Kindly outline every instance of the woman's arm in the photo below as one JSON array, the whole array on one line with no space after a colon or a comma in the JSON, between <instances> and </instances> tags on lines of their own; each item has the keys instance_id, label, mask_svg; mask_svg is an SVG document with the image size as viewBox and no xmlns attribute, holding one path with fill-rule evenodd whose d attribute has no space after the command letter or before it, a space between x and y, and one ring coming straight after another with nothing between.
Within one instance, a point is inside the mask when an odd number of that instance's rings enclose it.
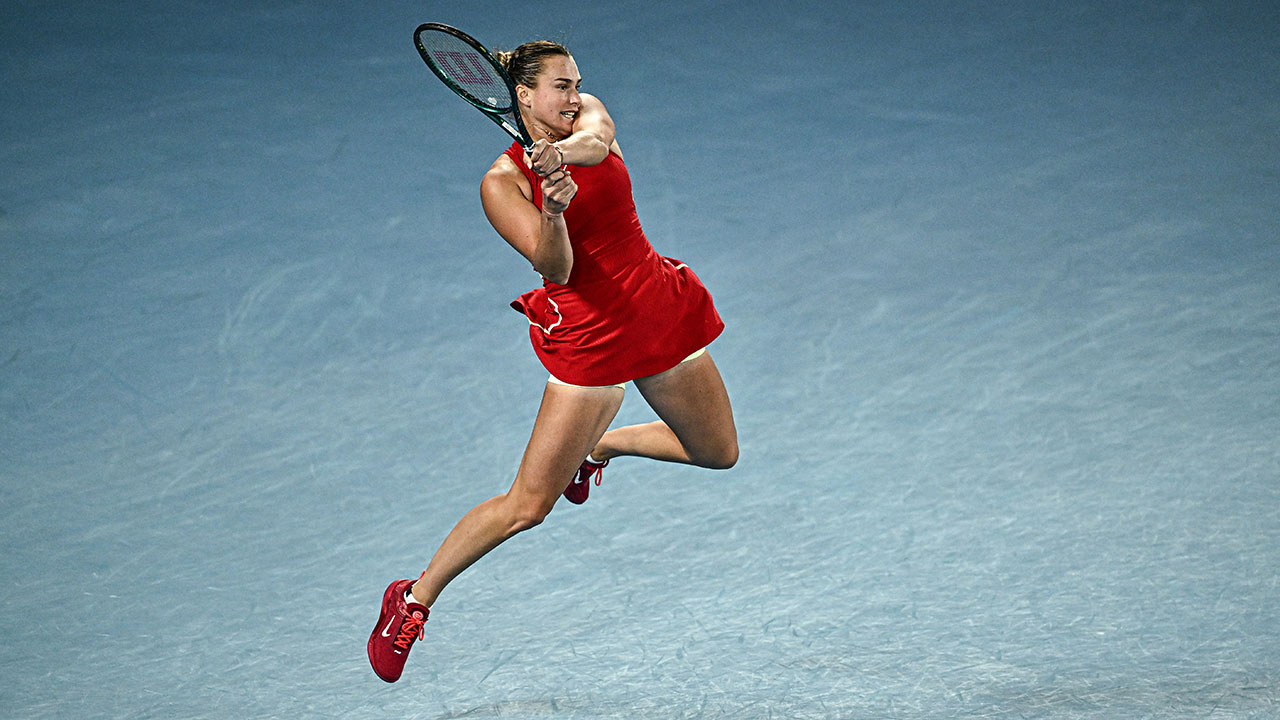
<instances>
[{"instance_id":1,"label":"woman's arm","mask_svg":"<svg viewBox=\"0 0 1280 720\"><path fill-rule=\"evenodd\" d=\"M592 166L604 161L611 149L615 147L616 133L614 123L604 105L592 95L580 93L581 103L571 136L554 143L543 140L537 141L529 159L530 167L541 176L564 164L583 166Z\"/></svg>"},{"instance_id":2,"label":"woman's arm","mask_svg":"<svg viewBox=\"0 0 1280 720\"><path fill-rule=\"evenodd\" d=\"M485 175L481 185L482 204L489 221L502 237L528 260L536 270L549 281L559 284L566 283L572 270L573 256L565 223L562 215L578 188L567 171L557 169L542 181L543 209L539 210L532 200L530 188L525 177L512 161L504 155L499 158Z\"/></svg>"}]
</instances>

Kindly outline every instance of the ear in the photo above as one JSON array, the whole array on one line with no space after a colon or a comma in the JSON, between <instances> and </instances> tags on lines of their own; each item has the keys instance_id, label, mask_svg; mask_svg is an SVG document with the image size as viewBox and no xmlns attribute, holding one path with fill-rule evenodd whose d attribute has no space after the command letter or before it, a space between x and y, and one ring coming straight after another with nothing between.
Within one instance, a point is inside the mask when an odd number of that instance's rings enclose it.
<instances>
[{"instance_id":1,"label":"ear","mask_svg":"<svg viewBox=\"0 0 1280 720\"><path fill-rule=\"evenodd\" d=\"M525 106L531 105L530 98L532 91L529 87L521 84L516 84L516 97L520 105Z\"/></svg>"}]
</instances>

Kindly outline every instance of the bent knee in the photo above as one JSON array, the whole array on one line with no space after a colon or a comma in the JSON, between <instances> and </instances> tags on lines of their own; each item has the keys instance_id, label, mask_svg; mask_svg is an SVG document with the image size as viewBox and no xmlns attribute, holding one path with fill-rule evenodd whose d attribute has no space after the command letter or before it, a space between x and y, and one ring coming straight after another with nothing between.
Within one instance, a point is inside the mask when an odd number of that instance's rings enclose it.
<instances>
[{"instance_id":1,"label":"bent knee","mask_svg":"<svg viewBox=\"0 0 1280 720\"><path fill-rule=\"evenodd\" d=\"M550 512L552 506L539 502L527 502L516 502L509 515L509 535L513 535L533 528L541 524Z\"/></svg>"},{"instance_id":2,"label":"bent knee","mask_svg":"<svg viewBox=\"0 0 1280 720\"><path fill-rule=\"evenodd\" d=\"M732 468L737 462L739 458L739 449L737 443L733 442L701 452L692 459L696 465L704 468L722 470Z\"/></svg>"}]
</instances>

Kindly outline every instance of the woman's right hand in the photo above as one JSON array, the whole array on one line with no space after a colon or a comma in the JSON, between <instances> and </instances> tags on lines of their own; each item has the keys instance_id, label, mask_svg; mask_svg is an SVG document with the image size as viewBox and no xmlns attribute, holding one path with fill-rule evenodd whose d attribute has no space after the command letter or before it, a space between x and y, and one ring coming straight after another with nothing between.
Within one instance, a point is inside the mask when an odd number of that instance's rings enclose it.
<instances>
[{"instance_id":1,"label":"woman's right hand","mask_svg":"<svg viewBox=\"0 0 1280 720\"><path fill-rule=\"evenodd\" d=\"M565 155L561 148L547 140L543 139L535 142L531 151L525 154L525 162L537 175L546 177L556 170L564 166Z\"/></svg>"},{"instance_id":2,"label":"woman's right hand","mask_svg":"<svg viewBox=\"0 0 1280 720\"><path fill-rule=\"evenodd\" d=\"M542 207L544 212L555 215L563 213L576 193L578 188L566 167L562 167L545 177L542 182Z\"/></svg>"}]
</instances>

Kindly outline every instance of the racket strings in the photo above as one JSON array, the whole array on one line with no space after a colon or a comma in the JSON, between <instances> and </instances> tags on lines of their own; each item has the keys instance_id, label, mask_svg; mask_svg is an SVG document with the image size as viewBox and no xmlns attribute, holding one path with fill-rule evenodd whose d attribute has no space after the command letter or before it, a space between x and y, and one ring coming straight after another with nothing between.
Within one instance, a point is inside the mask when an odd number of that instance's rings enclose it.
<instances>
[{"instance_id":1,"label":"racket strings","mask_svg":"<svg viewBox=\"0 0 1280 720\"><path fill-rule=\"evenodd\" d=\"M506 112L514 105L509 89L504 79L483 54L464 41L448 33L431 31L420 33L418 39L425 56L443 76L458 90L467 94L476 102L496 112Z\"/></svg>"}]
</instances>

